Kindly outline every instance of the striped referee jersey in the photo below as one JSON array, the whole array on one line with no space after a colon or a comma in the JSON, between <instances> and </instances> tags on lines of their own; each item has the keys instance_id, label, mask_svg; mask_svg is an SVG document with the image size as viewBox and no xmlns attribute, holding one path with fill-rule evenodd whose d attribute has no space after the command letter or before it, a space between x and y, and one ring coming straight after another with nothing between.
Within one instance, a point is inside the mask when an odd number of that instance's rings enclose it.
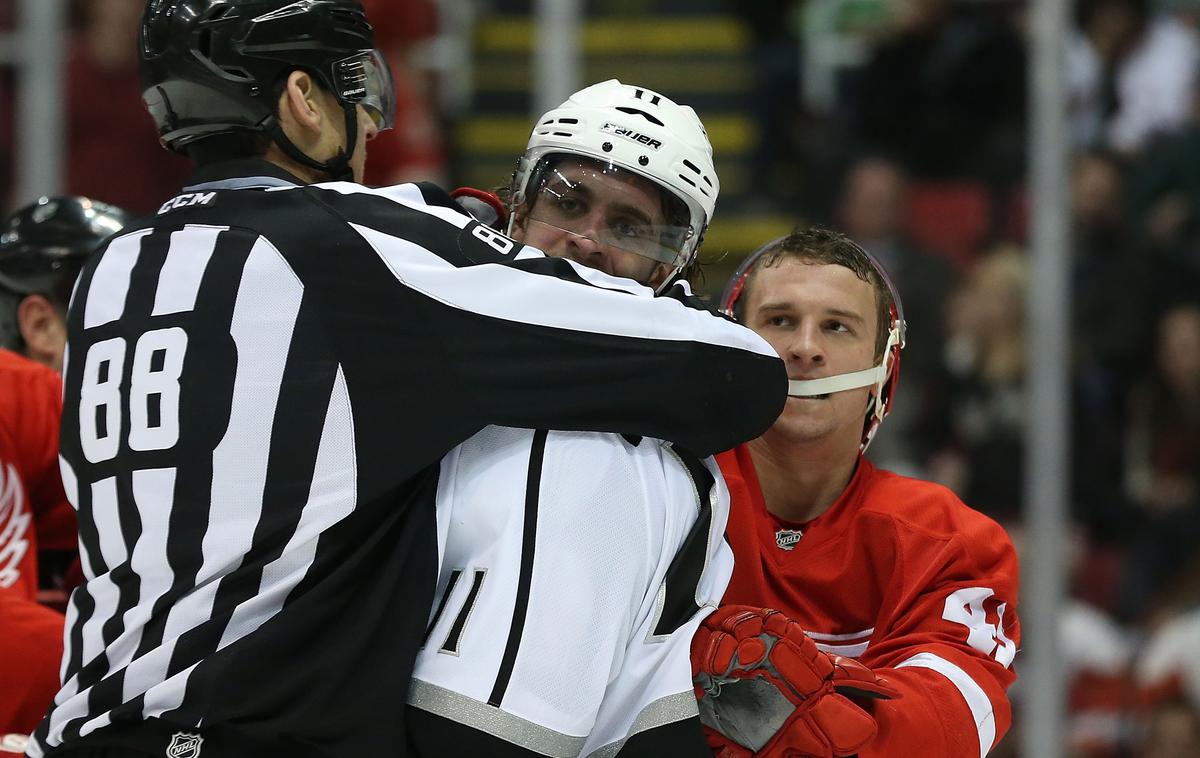
<instances>
[{"instance_id":1,"label":"striped referee jersey","mask_svg":"<svg viewBox=\"0 0 1200 758\"><path fill-rule=\"evenodd\" d=\"M174 756L404 756L404 720L397 717L429 615L438 570L435 506L440 457L487 425L620 432L669 439L705 455L761 434L781 410L787 387L781 362L758 336L699 307L684 288L669 297L534 251L471 220L439 189L422 183L373 191L349 182L302 186L292 176L260 160L210 166L154 216L124 229L83 269L70 307L60 465L69 498L77 511L85 582L68 605L61 690L27 750L35 758L75 746L122 746Z\"/></svg>"}]
</instances>

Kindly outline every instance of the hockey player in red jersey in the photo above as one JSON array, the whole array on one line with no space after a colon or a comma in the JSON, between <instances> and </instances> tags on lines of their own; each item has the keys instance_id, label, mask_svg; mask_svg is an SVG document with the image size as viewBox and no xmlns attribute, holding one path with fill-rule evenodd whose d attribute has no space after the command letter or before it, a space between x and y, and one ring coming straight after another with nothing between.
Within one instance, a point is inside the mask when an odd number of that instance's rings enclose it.
<instances>
[{"instance_id":1,"label":"hockey player in red jersey","mask_svg":"<svg viewBox=\"0 0 1200 758\"><path fill-rule=\"evenodd\" d=\"M10 734L28 734L37 726L58 687L64 615L39 603L39 560L52 551L60 557L77 551L75 516L65 494L58 463L59 426L62 404L61 380L56 370L61 367L66 335L64 315L74 280L87 254L128 219L125 211L83 198L44 198L14 214L0 229L0 683L0 739Z\"/></svg>"},{"instance_id":2,"label":"hockey player in red jersey","mask_svg":"<svg viewBox=\"0 0 1200 758\"><path fill-rule=\"evenodd\" d=\"M737 562L722 608L697 635L692 651L701 686L708 685L700 710L722 755L829 756L956 758L986 755L1009 730L1011 713L1006 691L1016 678L1012 666L1019 642L1016 553L1006 532L941 486L879 470L862 455L887 410L897 382L905 328L900 300L881 267L846 236L813 228L775 240L748 258L725 290L722 309L764 337L785 360L792 386L785 411L767 434L717 457L733 500L727 534ZM724 707L721 681L735 646L742 658L761 653L760 639L783 640L785 635L769 632L770 616L763 608L774 608L793 618L806 633L789 643L790 657L778 659L767 679L811 683L799 707L741 709L736 699ZM822 706L857 675L843 672L848 658L870 669L899 696L888 699L857 699L854 710ZM740 633L730 618L753 629Z\"/></svg>"}]
</instances>

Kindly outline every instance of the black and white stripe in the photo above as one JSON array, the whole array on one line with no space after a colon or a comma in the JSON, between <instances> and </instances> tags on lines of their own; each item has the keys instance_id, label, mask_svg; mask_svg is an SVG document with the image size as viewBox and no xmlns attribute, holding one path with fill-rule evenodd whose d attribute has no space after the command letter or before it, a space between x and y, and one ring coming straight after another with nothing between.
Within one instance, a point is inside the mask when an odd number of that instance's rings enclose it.
<instances>
[{"instance_id":1,"label":"black and white stripe","mask_svg":"<svg viewBox=\"0 0 1200 758\"><path fill-rule=\"evenodd\" d=\"M295 186L262 163L262 180L204 184L214 200L166 213L114 239L82 273L70 314L62 441L63 471L78 516L86 584L70 601L62 689L28 751L35 758L74 743L131 745L157 754L169 729L199 730L214 750L268 756L281 734L300 744L319 741L329 755L373 755L404 745L402 723L378 717L403 702L415 652L422 642L437 570L433 507L440 456L489 423L608 430L678 439L703 449L726 447L756 434L772 421L784 398L784 372L765 344L722 319L614 280L598 281L566 262L549 262L516 245L504 251L434 187L412 185L375 192L352 185ZM339 671L344 683L330 687L329 671Z\"/></svg>"}]
</instances>

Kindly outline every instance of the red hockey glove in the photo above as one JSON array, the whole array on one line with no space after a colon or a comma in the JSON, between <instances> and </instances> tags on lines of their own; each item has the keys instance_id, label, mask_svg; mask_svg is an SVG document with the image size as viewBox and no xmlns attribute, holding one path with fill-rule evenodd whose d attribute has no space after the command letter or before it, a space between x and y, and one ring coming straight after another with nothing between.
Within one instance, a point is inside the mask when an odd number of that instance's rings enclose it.
<instances>
[{"instance_id":1,"label":"red hockey glove","mask_svg":"<svg viewBox=\"0 0 1200 758\"><path fill-rule=\"evenodd\" d=\"M503 201L495 193L470 187L461 187L449 193L467 213L482 224L502 233L507 233L508 212Z\"/></svg>"},{"instance_id":2,"label":"red hockey glove","mask_svg":"<svg viewBox=\"0 0 1200 758\"><path fill-rule=\"evenodd\" d=\"M830 758L853 755L873 739L877 730L873 717L843 695L887 699L900 696L885 680L852 659L821 652L797 623L777 611L743 606L724 606L708 617L692 639L692 658L702 723L717 734L709 733L710 746L721 756L744 756L752 754L766 758Z\"/></svg>"}]
</instances>

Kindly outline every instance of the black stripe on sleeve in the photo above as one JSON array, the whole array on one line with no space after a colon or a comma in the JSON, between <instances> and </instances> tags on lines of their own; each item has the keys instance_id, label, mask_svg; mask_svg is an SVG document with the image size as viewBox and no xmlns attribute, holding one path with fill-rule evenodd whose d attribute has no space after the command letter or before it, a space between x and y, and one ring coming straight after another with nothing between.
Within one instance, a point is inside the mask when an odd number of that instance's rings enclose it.
<instances>
[{"instance_id":1,"label":"black stripe on sleeve","mask_svg":"<svg viewBox=\"0 0 1200 758\"><path fill-rule=\"evenodd\" d=\"M429 636L437 625L444 611L448 601L462 573L461 569L454 569L449 577L447 586L440 600L436 611L426 630L425 639L425 643L428 643Z\"/></svg>"},{"instance_id":2,"label":"black stripe on sleeve","mask_svg":"<svg viewBox=\"0 0 1200 758\"><path fill-rule=\"evenodd\" d=\"M664 580L665 588L665 601L660 617L653 631L654 636L670 635L688 621L700 609L696 602L696 591L708 559L708 543L712 520L711 496L715 485L715 479L698 457L676 446L671 448L686 469L695 486L698 496L699 516L669 566Z\"/></svg>"},{"instance_id":3,"label":"black stripe on sleeve","mask_svg":"<svg viewBox=\"0 0 1200 758\"><path fill-rule=\"evenodd\" d=\"M502 662L488 703L494 707L500 706L510 680L519 648L528 609L529 596L532 578L540 484L548 431L538 429L534 434L531 447L526 492L526 500L520 574L511 627Z\"/></svg>"},{"instance_id":4,"label":"black stripe on sleeve","mask_svg":"<svg viewBox=\"0 0 1200 758\"><path fill-rule=\"evenodd\" d=\"M459 651L459 644L463 630L470 615L482 586L487 570L477 569L474 572L473 582L466 599L445 640L439 650L441 652L457 655Z\"/></svg>"}]
</instances>

